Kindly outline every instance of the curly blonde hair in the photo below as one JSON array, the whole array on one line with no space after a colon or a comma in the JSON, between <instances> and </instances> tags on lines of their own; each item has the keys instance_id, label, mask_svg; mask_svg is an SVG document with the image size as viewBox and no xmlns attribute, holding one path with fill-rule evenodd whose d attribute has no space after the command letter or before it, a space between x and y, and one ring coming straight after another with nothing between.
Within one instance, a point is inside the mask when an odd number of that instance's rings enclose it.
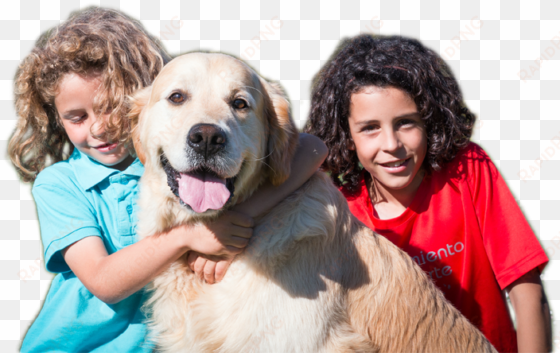
<instances>
[{"instance_id":1,"label":"curly blonde hair","mask_svg":"<svg viewBox=\"0 0 560 353\"><path fill-rule=\"evenodd\" d=\"M130 126L127 119L127 102L126 97L138 89L150 85L162 68L170 59L158 40L147 33L140 23L116 11L94 7L73 13L67 21L41 35L32 51L21 63L16 73L14 86L16 111L19 117L16 128L9 142L8 151L11 160L23 181L34 181L38 173L47 166L67 158L72 152L74 147L70 142L55 108L54 101L61 80L67 73L74 73L83 76L93 73L99 75L101 84L98 95L94 99L94 108L96 113L111 111L110 116L101 127L102 137L108 141L118 141L130 147Z\"/></svg>"}]
</instances>

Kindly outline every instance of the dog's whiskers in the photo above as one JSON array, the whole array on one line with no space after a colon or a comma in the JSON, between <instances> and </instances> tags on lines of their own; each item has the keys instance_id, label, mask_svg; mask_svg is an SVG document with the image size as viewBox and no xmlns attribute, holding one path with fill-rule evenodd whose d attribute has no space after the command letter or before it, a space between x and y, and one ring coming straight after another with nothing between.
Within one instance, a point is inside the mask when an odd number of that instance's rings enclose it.
<instances>
[{"instance_id":1,"label":"dog's whiskers","mask_svg":"<svg viewBox=\"0 0 560 353\"><path fill-rule=\"evenodd\" d=\"M267 155L261 158L254 158L252 159L256 161L262 160L268 157L272 154L272 152ZM250 151L249 154L251 154ZM252 156L254 157L254 155Z\"/></svg>"},{"instance_id":2,"label":"dog's whiskers","mask_svg":"<svg viewBox=\"0 0 560 353\"><path fill-rule=\"evenodd\" d=\"M253 154L249 152L250 156L248 157L253 157L252 161L257 161L263 164L272 170L275 175L276 173L276 171L268 164L265 161L263 161L273 153L271 152L267 155L261 158L255 158Z\"/></svg>"}]
</instances>

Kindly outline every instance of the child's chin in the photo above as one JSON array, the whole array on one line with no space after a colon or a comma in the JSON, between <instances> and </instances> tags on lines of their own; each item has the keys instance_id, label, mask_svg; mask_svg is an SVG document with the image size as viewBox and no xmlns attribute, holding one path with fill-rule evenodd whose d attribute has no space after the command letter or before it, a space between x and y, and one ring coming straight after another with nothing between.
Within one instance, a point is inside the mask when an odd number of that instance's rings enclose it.
<instances>
[{"instance_id":1,"label":"child's chin","mask_svg":"<svg viewBox=\"0 0 560 353\"><path fill-rule=\"evenodd\" d=\"M393 176L389 178L383 178L377 179L380 183L384 185L386 189L390 191L392 190L396 191L401 190L407 187L412 181L412 176Z\"/></svg>"},{"instance_id":2,"label":"child's chin","mask_svg":"<svg viewBox=\"0 0 560 353\"><path fill-rule=\"evenodd\" d=\"M107 155L98 155L90 156L98 162L108 167L112 167L117 165L125 160L128 156L128 154L127 154L123 156Z\"/></svg>"}]
</instances>

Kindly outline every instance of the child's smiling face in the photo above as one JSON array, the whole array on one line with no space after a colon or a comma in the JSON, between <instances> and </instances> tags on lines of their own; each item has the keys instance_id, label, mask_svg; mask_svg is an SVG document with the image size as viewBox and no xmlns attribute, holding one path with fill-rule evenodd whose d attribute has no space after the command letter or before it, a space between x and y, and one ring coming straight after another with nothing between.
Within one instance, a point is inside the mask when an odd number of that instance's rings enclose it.
<instances>
[{"instance_id":1,"label":"child's smiling face","mask_svg":"<svg viewBox=\"0 0 560 353\"><path fill-rule=\"evenodd\" d=\"M350 103L349 126L353 142L349 149L355 150L361 163L374 179L380 183L380 187L391 194L414 192L420 181L413 182L417 176L426 155L427 147L427 142L424 124L417 109L415 102L401 89L390 87L382 88L374 86L367 86L357 93L352 94Z\"/></svg>"},{"instance_id":2,"label":"child's smiling face","mask_svg":"<svg viewBox=\"0 0 560 353\"><path fill-rule=\"evenodd\" d=\"M62 79L59 86L58 93L55 98L55 105L62 124L72 144L80 151L99 162L107 166L122 170L127 167L131 159L127 150L122 144L116 143L111 143L95 138L92 134L90 129L93 124L98 124L97 119L108 119L109 113L103 114L96 116L93 110L93 100L96 95L101 83L99 76L95 76L83 77L77 74L71 73L65 75ZM102 131L97 131L94 126L94 133L99 133Z\"/></svg>"}]
</instances>

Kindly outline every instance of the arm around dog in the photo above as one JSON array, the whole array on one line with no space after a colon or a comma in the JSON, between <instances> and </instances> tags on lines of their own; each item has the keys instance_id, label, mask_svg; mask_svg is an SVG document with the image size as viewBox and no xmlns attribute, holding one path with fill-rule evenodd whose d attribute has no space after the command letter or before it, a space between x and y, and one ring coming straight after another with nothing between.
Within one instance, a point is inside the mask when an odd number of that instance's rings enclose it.
<instances>
[{"instance_id":1,"label":"arm around dog","mask_svg":"<svg viewBox=\"0 0 560 353\"><path fill-rule=\"evenodd\" d=\"M192 250L218 256L239 253L246 244L246 240L239 237L232 237L221 239L204 234L200 226L179 226L165 233L149 236L108 256L108 254L101 238L94 236L84 238L65 248L61 253L70 268L90 292L107 304L114 304L126 298L141 289L171 264L188 251ZM248 227L252 225L252 220L247 216Z\"/></svg>"},{"instance_id":2,"label":"arm around dog","mask_svg":"<svg viewBox=\"0 0 560 353\"><path fill-rule=\"evenodd\" d=\"M291 164L291 168L292 172L287 180L282 184L278 186L274 186L268 181L264 184L246 201L235 206L233 210L243 213L252 217L256 217L265 213L300 187L313 175L321 165L327 156L328 150L325 144L316 136L304 133L299 133L299 145Z\"/></svg>"},{"instance_id":3,"label":"arm around dog","mask_svg":"<svg viewBox=\"0 0 560 353\"><path fill-rule=\"evenodd\" d=\"M328 150L325 144L316 136L304 133L299 134L299 144L291 164L291 173L288 179L282 184L278 186L273 185L268 181L257 190L248 200L235 206L232 210L254 217L260 216L268 211L305 183L321 165L327 156ZM217 262L211 261L197 253L192 252L189 256L188 261L191 270L195 271L198 276L205 279L207 283L214 283L223 279L228 268L234 257Z\"/></svg>"}]
</instances>

